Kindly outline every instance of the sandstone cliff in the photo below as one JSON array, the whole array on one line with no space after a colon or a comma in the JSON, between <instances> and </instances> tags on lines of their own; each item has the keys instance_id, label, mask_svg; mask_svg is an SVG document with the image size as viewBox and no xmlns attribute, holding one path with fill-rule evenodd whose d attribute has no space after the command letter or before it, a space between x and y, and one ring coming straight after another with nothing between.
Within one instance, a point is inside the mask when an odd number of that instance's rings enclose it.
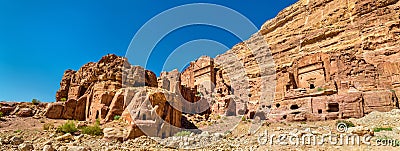
<instances>
[{"instance_id":1,"label":"sandstone cliff","mask_svg":"<svg viewBox=\"0 0 400 151\"><path fill-rule=\"evenodd\" d=\"M318 120L355 117L361 117L373 110L386 111L398 107L397 97L400 93L399 83L400 27L400 2L396 0L302 0L283 10L273 19L266 22L258 33L254 34L250 39L235 46L231 49L213 59L215 73L208 72L211 79L216 77L215 81L210 80L215 86L216 102L213 106L213 113L227 112L222 106L223 112L216 104L222 104L225 108L229 102L237 103L236 110L237 114L245 114L252 118L256 115L265 118L280 120ZM186 77L203 72L198 70L187 69L182 74ZM191 81L204 82L204 77L191 76ZM229 99L234 101L227 101L226 96L235 95ZM201 58L193 63L203 62ZM271 92L270 87L274 87Z\"/></svg>"},{"instance_id":2,"label":"sandstone cliff","mask_svg":"<svg viewBox=\"0 0 400 151\"><path fill-rule=\"evenodd\" d=\"M181 126L181 112L180 98L173 99L167 96L174 96L173 93L165 90L157 89L158 85L156 75L152 72L141 67L130 65L126 58L115 56L117 55L106 55L97 62L91 62L81 67L78 71L66 70L60 84L60 88L56 94L57 102L48 105L45 114L46 117L54 119L68 119L92 121L98 119L104 122L113 121L115 116L120 116L131 125L128 128L130 132L127 138L137 137L142 135L159 136L170 136L177 132ZM141 127L149 127L153 128L150 134ZM172 107L175 101L177 105Z\"/></svg>"},{"instance_id":3,"label":"sandstone cliff","mask_svg":"<svg viewBox=\"0 0 400 151\"><path fill-rule=\"evenodd\" d=\"M186 70L180 73L176 70L162 73L158 80L153 72L129 64L125 58L109 54L96 63L88 63L77 71L69 70L65 72L56 95L57 102L49 105L45 115L50 118L57 118L83 120L91 120L100 119L107 122L117 115L122 115L123 119L131 124L129 137L136 137L142 135L169 136L176 132L176 128L182 127L182 113L195 114L215 114L231 116L244 115L253 118L295 121L336 119L340 118L361 117L375 110L386 111L399 107L397 95L400 96L400 48L400 2L396 0L302 0L280 12L275 18L266 22L261 29L247 40L234 46L231 50L214 58L204 56L192 62ZM156 129L148 134L143 129Z\"/></svg>"}]
</instances>

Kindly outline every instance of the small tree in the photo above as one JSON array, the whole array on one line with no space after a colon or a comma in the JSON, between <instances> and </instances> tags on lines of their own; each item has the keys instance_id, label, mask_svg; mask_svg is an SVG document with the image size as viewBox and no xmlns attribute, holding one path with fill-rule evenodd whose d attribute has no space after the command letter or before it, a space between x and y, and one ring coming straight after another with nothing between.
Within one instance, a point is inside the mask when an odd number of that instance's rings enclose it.
<instances>
[{"instance_id":1,"label":"small tree","mask_svg":"<svg viewBox=\"0 0 400 151\"><path fill-rule=\"evenodd\" d=\"M65 102L66 100L66 98L61 98L60 101Z\"/></svg>"},{"instance_id":2,"label":"small tree","mask_svg":"<svg viewBox=\"0 0 400 151\"><path fill-rule=\"evenodd\" d=\"M3 113L1 111L0 114L0 118L3 117Z\"/></svg>"},{"instance_id":3,"label":"small tree","mask_svg":"<svg viewBox=\"0 0 400 151\"><path fill-rule=\"evenodd\" d=\"M40 102L40 100L36 99L32 99L32 103L35 105L38 105Z\"/></svg>"}]
</instances>

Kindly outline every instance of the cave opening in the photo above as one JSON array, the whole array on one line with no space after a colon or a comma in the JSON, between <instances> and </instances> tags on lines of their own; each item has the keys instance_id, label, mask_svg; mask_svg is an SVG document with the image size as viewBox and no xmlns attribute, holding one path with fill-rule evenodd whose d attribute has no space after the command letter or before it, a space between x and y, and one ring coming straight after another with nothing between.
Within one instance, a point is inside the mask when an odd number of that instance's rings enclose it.
<instances>
[{"instance_id":1,"label":"cave opening","mask_svg":"<svg viewBox=\"0 0 400 151\"><path fill-rule=\"evenodd\" d=\"M329 103L328 106L328 110L326 111L331 112L339 112L339 104L337 103Z\"/></svg>"},{"instance_id":2,"label":"cave opening","mask_svg":"<svg viewBox=\"0 0 400 151\"><path fill-rule=\"evenodd\" d=\"M293 110L299 109L299 106L296 104L292 105L291 104L290 109Z\"/></svg>"},{"instance_id":3,"label":"cave opening","mask_svg":"<svg viewBox=\"0 0 400 151\"><path fill-rule=\"evenodd\" d=\"M310 84L310 89L314 89L315 87L315 85L314 84Z\"/></svg>"}]
</instances>

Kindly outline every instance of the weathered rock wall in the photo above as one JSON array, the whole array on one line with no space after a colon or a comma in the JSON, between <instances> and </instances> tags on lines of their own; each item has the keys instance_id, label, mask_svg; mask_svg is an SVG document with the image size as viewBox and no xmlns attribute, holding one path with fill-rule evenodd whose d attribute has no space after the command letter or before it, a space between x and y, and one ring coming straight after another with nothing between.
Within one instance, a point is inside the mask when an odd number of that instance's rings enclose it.
<instances>
[{"instance_id":1,"label":"weathered rock wall","mask_svg":"<svg viewBox=\"0 0 400 151\"><path fill-rule=\"evenodd\" d=\"M393 108L398 108L399 83L400 27L400 2L396 0L301 0L280 12L275 18L268 21L262 26L260 31L245 41L236 45L231 49L215 58L215 87L216 104L227 105L225 96L233 95L237 113L252 116L256 114L265 114L266 118L282 120L317 120L354 117L360 117L374 110L387 111ZM213 104L213 110L217 113L226 112L226 108L221 111L217 105ZM182 75L191 75L192 70L185 70Z\"/></svg>"},{"instance_id":2,"label":"weathered rock wall","mask_svg":"<svg viewBox=\"0 0 400 151\"><path fill-rule=\"evenodd\" d=\"M127 104L124 103L124 97L123 84L127 87L140 87L142 86L157 87L157 79L154 73L137 66L131 66L125 58L110 54L103 57L97 63L93 62L83 65L78 71L68 70L65 72L60 84L60 88L56 94L57 103L50 104L46 113L46 116L50 118L55 118L85 120L93 121L97 119L109 121L112 120L115 115L121 115Z\"/></svg>"}]
</instances>

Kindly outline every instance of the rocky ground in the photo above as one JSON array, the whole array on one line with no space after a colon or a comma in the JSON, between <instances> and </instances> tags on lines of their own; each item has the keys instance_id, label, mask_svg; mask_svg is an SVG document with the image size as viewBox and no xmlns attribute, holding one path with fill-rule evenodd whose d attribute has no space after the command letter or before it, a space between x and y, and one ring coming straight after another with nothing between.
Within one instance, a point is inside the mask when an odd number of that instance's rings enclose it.
<instances>
[{"instance_id":1,"label":"rocky ground","mask_svg":"<svg viewBox=\"0 0 400 151\"><path fill-rule=\"evenodd\" d=\"M400 110L394 110L386 113L374 112L360 119L348 119L347 121L354 123L355 127L350 127L346 133L339 133L336 129L337 120L328 121L308 122L277 122L271 123L263 121L243 120L239 117L221 117L211 120L208 124L201 127L204 131L198 134L187 132L180 135L166 138L151 138L144 136L138 138L123 141L104 139L103 135L97 136L93 136L79 133L69 134L57 133L55 128L67 122L64 120L54 120L43 118L8 116L1 118L0 127L0 150L44 150L48 151L55 150L59 151L70 150L174 150L178 149L215 150L398 150L400 143L396 144L398 146L378 146L375 140L400 140L400 122L396 119L400 119ZM273 135L285 134L289 136L296 136L299 138L311 134L315 135L317 139L326 134L349 134L360 135L360 138L366 134L373 135L370 141L371 145L367 145L361 142L360 145L345 144L341 145L338 144L334 145L327 141L322 145L304 144L284 144L284 142L289 142L286 137L286 141L279 142L276 136L274 142L271 146L269 138ZM118 127L124 127L123 121L114 121L100 126L103 128ZM233 129L222 132L227 123L233 124L233 119L240 119L240 122ZM76 122L76 125L90 125L90 123L82 122ZM50 125L49 130L44 130L45 127ZM256 124L259 123L260 127Z\"/></svg>"}]
</instances>

